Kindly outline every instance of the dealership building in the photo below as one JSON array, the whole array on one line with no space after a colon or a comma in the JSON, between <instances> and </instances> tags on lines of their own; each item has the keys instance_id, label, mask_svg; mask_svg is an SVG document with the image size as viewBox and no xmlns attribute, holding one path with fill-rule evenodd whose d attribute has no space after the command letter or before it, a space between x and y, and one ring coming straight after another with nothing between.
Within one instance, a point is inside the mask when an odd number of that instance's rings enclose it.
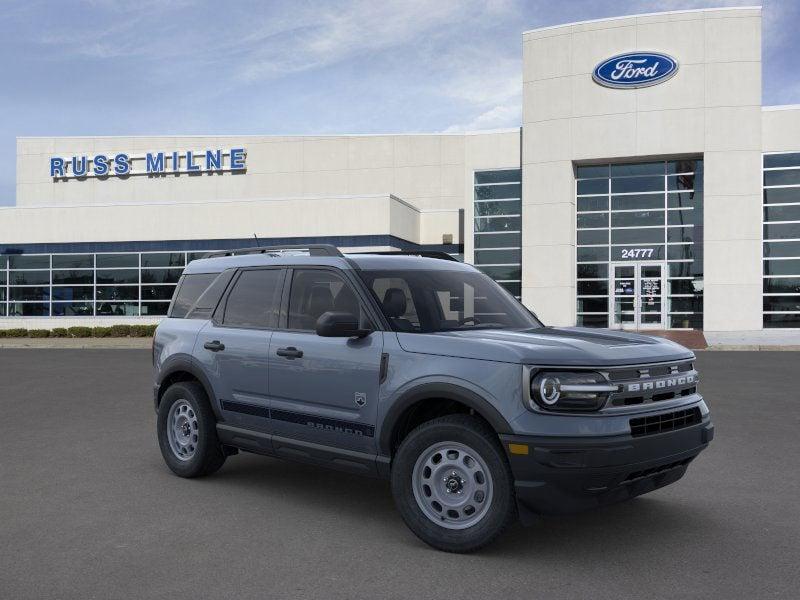
<instances>
[{"instance_id":1,"label":"dealership building","mask_svg":"<svg viewBox=\"0 0 800 600\"><path fill-rule=\"evenodd\" d=\"M345 250L443 250L477 266L538 314L546 324L639 329L699 329L708 332L800 332L800 106L762 106L762 9L730 8L629 16L536 29L523 33L523 121L517 129L456 134L296 136L211 136L18 138L16 207L0 208L0 327L48 327L119 322L154 322L164 315L184 264L208 251L260 245L331 243Z\"/></svg>"}]
</instances>

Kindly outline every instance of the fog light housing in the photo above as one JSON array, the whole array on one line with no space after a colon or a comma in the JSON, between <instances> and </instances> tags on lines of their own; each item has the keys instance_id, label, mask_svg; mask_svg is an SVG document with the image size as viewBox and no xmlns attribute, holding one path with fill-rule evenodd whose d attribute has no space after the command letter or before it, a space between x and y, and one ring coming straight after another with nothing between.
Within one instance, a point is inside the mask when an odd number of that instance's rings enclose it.
<instances>
[{"instance_id":1,"label":"fog light housing","mask_svg":"<svg viewBox=\"0 0 800 600\"><path fill-rule=\"evenodd\" d=\"M541 371L532 377L530 387L530 396L532 401L528 407L534 410L538 408L553 411L597 411L605 405L611 393L618 390L618 386L610 383L604 375L598 372L590 371L580 372L558 371Z\"/></svg>"}]
</instances>

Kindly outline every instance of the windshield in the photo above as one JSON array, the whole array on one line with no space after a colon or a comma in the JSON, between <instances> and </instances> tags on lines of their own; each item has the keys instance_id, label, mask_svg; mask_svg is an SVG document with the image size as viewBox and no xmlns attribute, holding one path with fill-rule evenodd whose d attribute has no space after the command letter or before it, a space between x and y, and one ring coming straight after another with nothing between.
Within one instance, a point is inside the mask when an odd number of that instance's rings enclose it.
<instances>
[{"instance_id":1,"label":"windshield","mask_svg":"<svg viewBox=\"0 0 800 600\"><path fill-rule=\"evenodd\" d=\"M385 315L395 331L421 333L483 329L526 329L542 327L541 323L511 295L487 276L479 272L463 270L436 270L376 271L357 271L377 299Z\"/></svg>"}]
</instances>

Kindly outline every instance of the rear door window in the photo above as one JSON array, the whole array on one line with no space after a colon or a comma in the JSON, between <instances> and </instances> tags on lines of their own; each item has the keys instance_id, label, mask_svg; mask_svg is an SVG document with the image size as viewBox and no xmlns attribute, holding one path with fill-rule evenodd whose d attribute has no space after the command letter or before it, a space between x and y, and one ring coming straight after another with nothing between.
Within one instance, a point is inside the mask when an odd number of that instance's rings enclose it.
<instances>
[{"instance_id":1,"label":"rear door window","mask_svg":"<svg viewBox=\"0 0 800 600\"><path fill-rule=\"evenodd\" d=\"M223 321L224 326L246 328L274 328L277 324L284 273L284 269L255 269L241 271L233 286L226 300Z\"/></svg>"}]
</instances>

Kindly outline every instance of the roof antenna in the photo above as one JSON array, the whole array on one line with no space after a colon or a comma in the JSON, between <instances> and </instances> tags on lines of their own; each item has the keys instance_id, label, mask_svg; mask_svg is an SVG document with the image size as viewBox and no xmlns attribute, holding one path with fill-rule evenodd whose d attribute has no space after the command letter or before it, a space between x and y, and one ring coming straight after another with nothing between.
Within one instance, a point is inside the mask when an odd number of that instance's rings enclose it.
<instances>
[{"instance_id":1,"label":"roof antenna","mask_svg":"<svg viewBox=\"0 0 800 600\"><path fill-rule=\"evenodd\" d=\"M254 240L255 238L256 247L260 247L260 243L258 238L255 232L254 233Z\"/></svg>"}]
</instances>

